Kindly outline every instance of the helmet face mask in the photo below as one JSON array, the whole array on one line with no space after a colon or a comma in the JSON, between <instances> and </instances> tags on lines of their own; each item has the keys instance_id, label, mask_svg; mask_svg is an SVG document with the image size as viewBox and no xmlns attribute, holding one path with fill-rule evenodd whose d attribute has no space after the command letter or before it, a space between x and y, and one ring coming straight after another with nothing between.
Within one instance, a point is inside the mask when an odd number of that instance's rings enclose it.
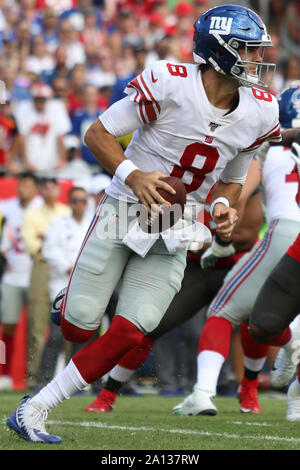
<instances>
[{"instance_id":1,"label":"helmet face mask","mask_svg":"<svg viewBox=\"0 0 300 470\"><path fill-rule=\"evenodd\" d=\"M209 10L205 13L195 22L194 29L194 45L193 54L195 63L206 63L213 67L216 71L224 75L235 78L240 85L250 87L256 86L268 88L276 68L276 65L263 61L264 48L272 46L272 42L270 37L267 33L266 28L260 17L250 9L236 5L223 5ZM261 48L261 60L256 62L251 60L251 48ZM243 60L240 54L243 49L244 55ZM249 69L254 69L250 74Z\"/></svg>"}]
</instances>

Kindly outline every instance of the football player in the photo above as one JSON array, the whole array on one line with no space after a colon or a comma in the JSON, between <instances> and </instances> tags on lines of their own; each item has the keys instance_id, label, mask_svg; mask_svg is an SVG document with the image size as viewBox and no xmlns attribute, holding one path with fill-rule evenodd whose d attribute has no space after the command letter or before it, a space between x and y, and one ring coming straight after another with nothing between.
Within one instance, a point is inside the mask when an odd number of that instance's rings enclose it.
<instances>
[{"instance_id":1,"label":"football player","mask_svg":"<svg viewBox=\"0 0 300 470\"><path fill-rule=\"evenodd\" d=\"M221 288L208 308L208 319L202 332L199 342L197 361L198 373L194 391L184 401L174 408L174 413L180 415L218 414L213 399L216 393L217 380L222 366L228 355L232 328L238 326L249 319L252 309L261 286L277 263L297 237L300 229L300 213L295 198L299 185L295 177L295 165L290 156L290 149L282 146L273 146L268 151L261 171L257 160L257 183L261 180L266 209L266 217L269 228L261 242L255 245L249 253L239 260L225 278ZM287 343L292 344L296 336L288 328L278 336L281 330L276 330L270 342L259 344L250 336L248 325L242 324L241 337L244 353L244 375L241 385L240 395L241 401L240 411L246 413L261 413L257 395L258 383L258 375L264 364L270 345L281 346ZM299 121L294 120L293 116L300 104L300 97L298 86L285 91L278 97L279 105L279 116L282 127L299 127ZM274 294L269 289L269 298L274 299Z\"/></svg>"},{"instance_id":2,"label":"football player","mask_svg":"<svg viewBox=\"0 0 300 470\"><path fill-rule=\"evenodd\" d=\"M213 186L210 211L218 234L224 241L230 239L237 220L236 211L232 206L237 202L255 151L266 140L281 141L277 99L261 88L269 86L270 70L275 71L275 65L263 61L263 48L273 46L262 19L249 8L232 5L222 5L209 10L196 21L194 28L194 52L195 64L173 64L163 60L154 63L127 85L125 91L128 96L114 104L91 125L85 136L85 142L102 166L114 176L90 226L71 274L61 313L61 328L66 339L75 342L84 342L90 339L99 326L112 292L122 275L119 297L115 315L107 332L84 347L51 382L32 398L27 396L7 420L8 426L25 439L35 442L62 442L59 437L46 433L45 422L48 412L60 403L110 371L127 352L141 344L147 334L156 328L173 298L180 288L186 264L187 247L184 243L174 251L167 249L167 240L159 237L143 257L136 254L137 246L129 249L122 239L128 240L128 225L137 218L131 207L139 201L151 213L151 205L168 204L156 189L161 188L173 195L175 190L160 178L169 175L176 176L184 182L189 202L204 203L209 192ZM116 139L133 131L133 137L124 154ZM107 224L119 235L114 237L102 235Z\"/></svg>"},{"instance_id":3,"label":"football player","mask_svg":"<svg viewBox=\"0 0 300 470\"><path fill-rule=\"evenodd\" d=\"M208 252L204 248L197 252L197 247L191 246L192 250L188 252L186 268L180 291L176 294L163 318L158 326L146 336L142 344L125 355L111 371L107 381L95 400L84 409L88 412L108 412L112 411L118 394L121 390L124 383L130 380L134 373L145 361L150 353L154 342L173 329L192 318L197 312L210 303L218 291L226 274L240 257L252 248L258 237L263 221L263 214L261 200L261 192L259 187L248 196L248 187L252 187L251 181L252 177L252 167L256 165L254 161L250 167L242 193L236 208L239 215L239 221L234 231L233 238L233 243L228 244L214 238L214 247L218 247L219 251L213 262L210 255L209 267L203 270L199 263L206 266L208 262L203 260L202 254ZM214 234L213 224L209 212L209 206L205 205L205 222ZM58 305L61 300L58 294Z\"/></svg>"},{"instance_id":4,"label":"football player","mask_svg":"<svg viewBox=\"0 0 300 470\"><path fill-rule=\"evenodd\" d=\"M300 358L300 334L299 325L300 299L299 285L300 271L300 232L295 241L289 248L269 276L260 291L250 317L250 333L255 340L263 343L270 342L275 335L287 336L287 341L282 346L275 360L271 375L271 383L278 388L288 384L295 372ZM286 420L291 421L300 421L300 369L298 368L297 378L289 385L287 396L287 409ZM298 181L298 191L295 202L300 203L300 133L292 145L291 156L293 160L294 167L290 177L293 177L294 181ZM292 117L300 125L299 105L300 101L300 86L289 88L282 96L282 100L289 99L292 104L289 110Z\"/></svg>"}]
</instances>

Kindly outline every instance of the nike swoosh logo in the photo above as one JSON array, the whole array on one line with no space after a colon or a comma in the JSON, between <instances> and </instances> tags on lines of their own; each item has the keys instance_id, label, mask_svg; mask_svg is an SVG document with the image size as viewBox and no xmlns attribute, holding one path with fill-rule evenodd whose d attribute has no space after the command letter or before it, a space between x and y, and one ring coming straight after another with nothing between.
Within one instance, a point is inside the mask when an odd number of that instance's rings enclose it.
<instances>
[{"instance_id":1,"label":"nike swoosh logo","mask_svg":"<svg viewBox=\"0 0 300 470\"><path fill-rule=\"evenodd\" d=\"M158 79L156 78L155 80L153 73L153 71L151 71L151 75L152 81L153 83L157 82Z\"/></svg>"}]
</instances>

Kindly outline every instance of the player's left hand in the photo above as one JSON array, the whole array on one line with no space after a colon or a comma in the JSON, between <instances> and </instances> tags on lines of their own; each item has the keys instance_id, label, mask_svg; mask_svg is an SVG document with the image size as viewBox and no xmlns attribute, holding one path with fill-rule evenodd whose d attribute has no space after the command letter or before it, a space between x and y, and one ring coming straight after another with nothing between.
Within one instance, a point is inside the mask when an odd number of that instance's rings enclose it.
<instances>
[{"instance_id":1,"label":"player's left hand","mask_svg":"<svg viewBox=\"0 0 300 470\"><path fill-rule=\"evenodd\" d=\"M222 240L226 241L230 240L238 218L236 209L226 206L222 203L217 203L214 207L213 216L213 220L216 225L216 231Z\"/></svg>"}]
</instances>

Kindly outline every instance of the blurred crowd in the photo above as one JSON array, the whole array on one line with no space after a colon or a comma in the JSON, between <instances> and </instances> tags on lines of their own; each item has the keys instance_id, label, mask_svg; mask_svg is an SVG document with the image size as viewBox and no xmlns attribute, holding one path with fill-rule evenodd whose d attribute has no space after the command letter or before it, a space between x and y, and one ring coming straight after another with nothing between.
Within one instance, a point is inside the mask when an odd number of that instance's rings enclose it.
<instances>
[{"instance_id":1,"label":"blurred crowd","mask_svg":"<svg viewBox=\"0 0 300 470\"><path fill-rule=\"evenodd\" d=\"M5 254L1 291L2 337L6 345L7 359L0 378L0 389L12 388L11 364L14 348L13 339L23 305L28 307L28 387L34 388L44 385L54 373L58 357L64 346L59 327L49 323L49 310L57 292L66 285L79 248L101 194L110 181L110 177L96 160L84 143L83 138L88 126L109 106L123 97L126 84L155 60L166 59L173 62L192 62L192 34L194 21L208 9L223 2L211 0L176 1L170 0L0 0L0 80L6 85L0 89L0 176L18 177L17 197L7 201L0 201L0 225L3 229L0 251ZM230 0L254 9L264 18L275 47L266 51L266 59L278 65L271 91L276 94L300 77L300 2L296 0ZM72 180L72 185L66 205L60 202L60 180ZM195 366L184 384L173 384L173 389L189 388L194 382ZM201 325L198 318L199 330L192 326L193 340L187 335L196 349ZM119 142L125 149L131 137L127 136Z\"/></svg>"},{"instance_id":2,"label":"blurred crowd","mask_svg":"<svg viewBox=\"0 0 300 470\"><path fill-rule=\"evenodd\" d=\"M187 1L159 0L0 0L0 79L6 88L6 103L1 105L0 120L0 171L5 174L14 174L27 169L39 176L54 176L64 178L87 176L103 170L83 142L83 136L90 123L110 105L123 97L126 84L152 62L161 59L177 62L192 62L192 29L194 22L205 10L223 2L212 0L193 0ZM242 0L236 1L230 3L238 3L253 8L262 15L273 38L274 47L266 52L268 60L277 63L277 71L273 81L272 92L277 93L300 76L300 3L296 0ZM126 146L128 139L121 143Z\"/></svg>"}]
</instances>

